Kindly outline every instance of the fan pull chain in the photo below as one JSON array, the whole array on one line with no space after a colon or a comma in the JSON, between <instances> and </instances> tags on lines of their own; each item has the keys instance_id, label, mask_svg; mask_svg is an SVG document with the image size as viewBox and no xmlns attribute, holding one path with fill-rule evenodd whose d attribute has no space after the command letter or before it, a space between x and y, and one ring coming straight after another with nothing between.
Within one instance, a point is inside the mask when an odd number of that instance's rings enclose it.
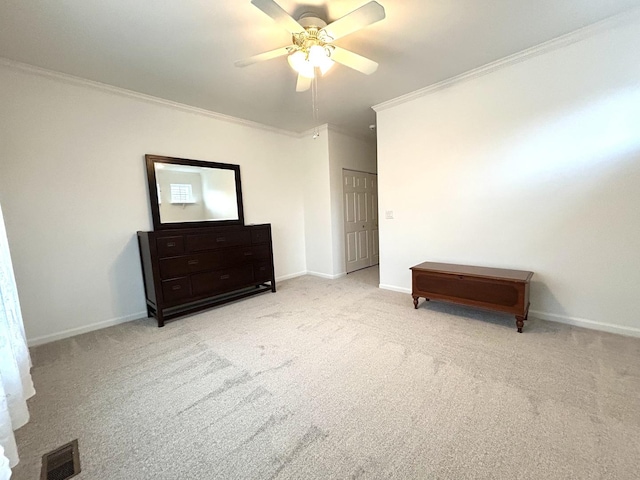
<instances>
[{"instance_id":1,"label":"fan pull chain","mask_svg":"<svg viewBox=\"0 0 640 480\"><path fill-rule=\"evenodd\" d=\"M319 138L319 127L318 129L319 117L318 103L317 92L318 94L317 79L318 75L317 74L313 77L311 86L312 94L312 105L314 125L313 134L313 139Z\"/></svg>"}]
</instances>

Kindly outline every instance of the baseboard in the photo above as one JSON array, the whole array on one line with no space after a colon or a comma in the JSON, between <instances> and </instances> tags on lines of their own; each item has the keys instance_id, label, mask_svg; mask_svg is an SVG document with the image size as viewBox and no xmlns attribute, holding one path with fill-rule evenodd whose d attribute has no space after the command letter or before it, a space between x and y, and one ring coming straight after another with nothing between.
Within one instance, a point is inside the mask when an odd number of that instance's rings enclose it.
<instances>
[{"instance_id":1,"label":"baseboard","mask_svg":"<svg viewBox=\"0 0 640 480\"><path fill-rule=\"evenodd\" d=\"M147 318L147 312L143 311L137 313L115 318L61 331L56 333L44 335L28 339L27 343L29 347L33 347L78 335L139 319L143 318ZM307 274L312 274L306 271L302 271L296 273L284 275L276 278L276 282L282 281L306 275Z\"/></svg>"},{"instance_id":2,"label":"baseboard","mask_svg":"<svg viewBox=\"0 0 640 480\"><path fill-rule=\"evenodd\" d=\"M116 318L98 322L83 326L65 330L52 334L35 337L27 340L28 346L32 347L48 343L70 337L116 325L143 318L147 318L147 312L145 311L140 312Z\"/></svg>"},{"instance_id":3,"label":"baseboard","mask_svg":"<svg viewBox=\"0 0 640 480\"><path fill-rule=\"evenodd\" d=\"M319 272L307 271L306 274L314 276L333 280L342 277L346 275L346 273L334 274L335 275L322 273Z\"/></svg>"},{"instance_id":4,"label":"baseboard","mask_svg":"<svg viewBox=\"0 0 640 480\"><path fill-rule=\"evenodd\" d=\"M306 275L307 273L306 271L302 271L296 273L284 275L279 277L276 277L276 282L278 282Z\"/></svg>"},{"instance_id":5,"label":"baseboard","mask_svg":"<svg viewBox=\"0 0 640 480\"><path fill-rule=\"evenodd\" d=\"M396 286L384 284L379 284L379 288L381 289L388 290L401 293L411 294L412 290L409 288L398 287Z\"/></svg>"},{"instance_id":6,"label":"baseboard","mask_svg":"<svg viewBox=\"0 0 640 480\"><path fill-rule=\"evenodd\" d=\"M550 321L596 330L628 336L636 337L640 337L640 328L622 326L601 322L586 319L551 313L534 310L530 310L529 315L539 319Z\"/></svg>"},{"instance_id":7,"label":"baseboard","mask_svg":"<svg viewBox=\"0 0 640 480\"><path fill-rule=\"evenodd\" d=\"M622 326L601 322L580 318L534 310L530 310L528 315L542 320L551 321L600 331L634 337L640 337L640 328ZM411 294L411 289L384 284L380 284L378 288L401 293Z\"/></svg>"},{"instance_id":8,"label":"baseboard","mask_svg":"<svg viewBox=\"0 0 640 480\"><path fill-rule=\"evenodd\" d=\"M147 318L147 312L143 311L137 313L102 321L65 330L55 333L36 337L28 339L27 343L29 347L33 347L78 335L139 319L143 318ZM276 278L276 282L282 281L314 273L304 271L285 275ZM328 276L325 278L337 278L337 276ZM323 274L317 274L317 276L323 276Z\"/></svg>"}]
</instances>

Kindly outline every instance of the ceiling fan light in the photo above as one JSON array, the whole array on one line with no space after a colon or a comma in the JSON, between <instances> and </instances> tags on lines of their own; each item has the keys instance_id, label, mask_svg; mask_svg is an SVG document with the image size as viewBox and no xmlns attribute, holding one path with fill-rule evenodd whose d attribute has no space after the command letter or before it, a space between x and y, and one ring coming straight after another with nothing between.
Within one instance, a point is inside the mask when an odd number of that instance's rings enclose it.
<instances>
[{"instance_id":1,"label":"ceiling fan light","mask_svg":"<svg viewBox=\"0 0 640 480\"><path fill-rule=\"evenodd\" d=\"M288 56L288 61L292 69L301 75L307 78L314 78L314 68L312 64L307 60L304 51L299 50Z\"/></svg>"},{"instance_id":2,"label":"ceiling fan light","mask_svg":"<svg viewBox=\"0 0 640 480\"><path fill-rule=\"evenodd\" d=\"M325 49L325 55L321 60L320 64L318 65L320 70L323 76L327 71L329 71L334 64L334 62L330 57L331 50Z\"/></svg>"},{"instance_id":3,"label":"ceiling fan light","mask_svg":"<svg viewBox=\"0 0 640 480\"><path fill-rule=\"evenodd\" d=\"M308 55L309 62L315 67L321 67L321 66L327 57L327 52L322 46L318 45L314 45L310 47Z\"/></svg>"},{"instance_id":4,"label":"ceiling fan light","mask_svg":"<svg viewBox=\"0 0 640 480\"><path fill-rule=\"evenodd\" d=\"M307 61L305 61L298 72L301 76L308 78L313 79L315 75L315 69L312 64Z\"/></svg>"},{"instance_id":5,"label":"ceiling fan light","mask_svg":"<svg viewBox=\"0 0 640 480\"><path fill-rule=\"evenodd\" d=\"M298 50L288 56L287 60L291 67L293 69L297 72L299 72L300 67L305 63L306 59L305 55L302 51Z\"/></svg>"},{"instance_id":6,"label":"ceiling fan light","mask_svg":"<svg viewBox=\"0 0 640 480\"><path fill-rule=\"evenodd\" d=\"M319 45L314 45L310 47L308 55L308 61L315 67L319 68L323 76L331 67L334 63L330 56L331 51L327 48Z\"/></svg>"}]
</instances>

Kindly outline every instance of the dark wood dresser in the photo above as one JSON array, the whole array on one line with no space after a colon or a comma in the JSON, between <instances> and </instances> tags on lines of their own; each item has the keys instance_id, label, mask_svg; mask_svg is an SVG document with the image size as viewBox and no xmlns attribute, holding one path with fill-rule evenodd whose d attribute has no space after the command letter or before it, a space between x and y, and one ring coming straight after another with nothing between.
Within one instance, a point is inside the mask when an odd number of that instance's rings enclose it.
<instances>
[{"instance_id":1,"label":"dark wood dresser","mask_svg":"<svg viewBox=\"0 0 640 480\"><path fill-rule=\"evenodd\" d=\"M158 326L163 327L165 321L227 302L268 291L276 292L274 271L270 224L244 226L224 226L175 229L137 233L141 257L148 315L157 318Z\"/></svg>"},{"instance_id":2,"label":"dark wood dresser","mask_svg":"<svg viewBox=\"0 0 640 480\"><path fill-rule=\"evenodd\" d=\"M514 314L516 319L517 331L521 334L524 322L528 317L530 280L534 272L516 270L427 262L411 267L412 273L412 294L415 308L418 308L418 299L423 296L427 302L431 299L441 300Z\"/></svg>"}]
</instances>

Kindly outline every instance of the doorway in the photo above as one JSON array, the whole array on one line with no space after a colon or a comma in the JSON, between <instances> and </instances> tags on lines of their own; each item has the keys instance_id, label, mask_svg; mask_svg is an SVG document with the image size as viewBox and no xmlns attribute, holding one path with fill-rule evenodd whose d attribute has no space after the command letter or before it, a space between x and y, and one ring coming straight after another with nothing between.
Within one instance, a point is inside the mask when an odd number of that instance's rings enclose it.
<instances>
[{"instance_id":1,"label":"doorway","mask_svg":"<svg viewBox=\"0 0 640 480\"><path fill-rule=\"evenodd\" d=\"M344 228L345 236L345 250L346 272L348 273L379 264L378 207L377 174L343 169Z\"/></svg>"}]
</instances>

